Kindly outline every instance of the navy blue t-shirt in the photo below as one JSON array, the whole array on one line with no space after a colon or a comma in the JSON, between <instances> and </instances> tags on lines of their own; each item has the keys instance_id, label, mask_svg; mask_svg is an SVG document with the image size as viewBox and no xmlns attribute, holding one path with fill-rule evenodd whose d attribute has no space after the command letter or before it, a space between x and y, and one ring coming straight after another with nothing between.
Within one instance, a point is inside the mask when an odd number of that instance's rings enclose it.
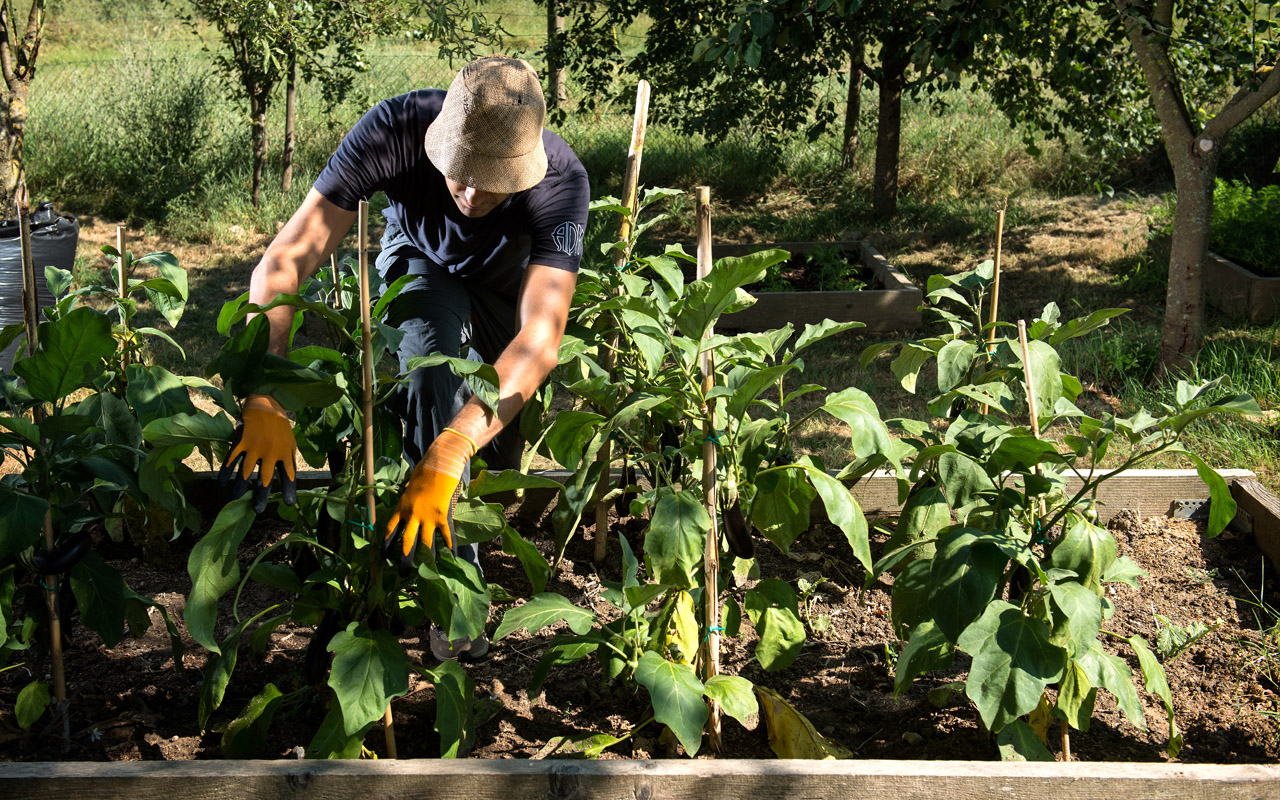
<instances>
[{"instance_id":1,"label":"navy blue t-shirt","mask_svg":"<svg viewBox=\"0 0 1280 800\"><path fill-rule=\"evenodd\" d=\"M530 262L576 272L582 255L582 238L590 200L587 173L569 146L559 136L543 129L543 142L549 163L545 178L530 189L513 194L482 218L464 217L449 194L444 179L426 155L424 145L425 132L439 112L446 93L442 90L417 90L383 101L364 115L345 137L314 184L318 192L343 210L355 210L359 201L383 190L390 202L384 214L389 225L398 226L413 246L437 264L462 277L483 279L490 288L514 297Z\"/></svg>"}]
</instances>

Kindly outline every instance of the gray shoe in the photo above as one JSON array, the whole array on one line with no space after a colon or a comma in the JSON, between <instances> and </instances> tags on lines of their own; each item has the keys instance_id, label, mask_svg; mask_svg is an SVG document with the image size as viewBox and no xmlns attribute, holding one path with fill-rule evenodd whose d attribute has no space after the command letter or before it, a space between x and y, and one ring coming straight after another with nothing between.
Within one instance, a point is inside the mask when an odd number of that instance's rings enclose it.
<instances>
[{"instance_id":1,"label":"gray shoe","mask_svg":"<svg viewBox=\"0 0 1280 800\"><path fill-rule=\"evenodd\" d=\"M428 636L431 652L439 660L454 660L467 661L479 659L486 655L490 647L489 637L482 631L480 637L475 639L464 637L450 642L444 630L432 623L429 628Z\"/></svg>"}]
</instances>

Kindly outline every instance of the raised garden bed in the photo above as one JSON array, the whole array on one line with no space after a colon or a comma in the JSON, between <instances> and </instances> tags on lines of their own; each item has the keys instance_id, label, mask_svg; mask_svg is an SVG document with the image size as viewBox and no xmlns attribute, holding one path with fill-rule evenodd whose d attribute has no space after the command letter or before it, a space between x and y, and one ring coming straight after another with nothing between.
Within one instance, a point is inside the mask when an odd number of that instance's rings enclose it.
<instances>
[{"instance_id":1,"label":"raised garden bed","mask_svg":"<svg viewBox=\"0 0 1280 800\"><path fill-rule=\"evenodd\" d=\"M725 757L714 771L703 761L671 761L655 730L645 730L602 755L645 760L644 764L569 766L544 761L497 765L469 760L465 773L491 777L490 790L545 792L550 780L551 796L579 797L628 781L638 796L665 796L686 788L706 796L733 797L747 791L781 791L781 775L789 788L832 783L805 796L836 796L859 789L906 791L924 775L939 776L930 796L954 789L961 798L1000 787L1015 787L1020 796L1047 796L1075 780L1073 793L1106 797L1133 790L1143 797L1186 797L1192 779L1205 797L1266 797L1280 789L1274 714L1280 708L1276 687L1241 671L1261 639L1254 628L1248 592L1276 592L1275 572L1261 567L1251 535L1234 531L1206 541L1197 521L1141 516L1130 509L1111 522L1120 550L1150 573L1138 589L1120 585L1110 594L1117 611L1107 629L1156 639L1160 625L1151 608L1178 625L1224 623L1167 666L1185 742L1180 764L1165 763L1163 713L1154 697L1138 690L1149 721L1145 732L1126 721L1109 696L1099 695L1091 730L1073 734L1074 755L1089 766L944 762L997 760L996 741L984 731L973 708L963 702L937 702L963 670L922 678L896 701L886 643L894 641L887 613L892 580L881 579L860 595L861 576L838 530L818 524L786 555L761 546L762 573L792 579L807 575L818 587L809 599L805 621L820 628L792 667L768 674L750 659L752 628L723 643L726 668L779 692L857 760L840 764L773 761L763 724L749 731L726 720ZM174 672L167 637L158 630L109 650L92 634L79 628L68 657L75 683L72 758L84 760L183 760L219 757L219 726L230 720L261 682L296 683L311 630L290 624L271 634L264 659L245 652L224 708L203 735L194 722L205 653L189 646L183 673ZM525 696L530 673L549 636L520 633L501 641L487 659L467 667L484 713L473 754L488 759L546 757L551 739L592 731L624 733L646 716L641 699L607 685L591 661L555 667L541 694ZM185 772L169 764L141 772L126 765L0 764L0 785L6 798L64 797L73 792L151 797L170 791L177 776L209 776L208 792L246 778L264 791L318 789L328 777L363 775L389 791L412 792L461 769L441 762L334 766L223 761ZM409 695L395 704L402 759L435 757L434 693L429 683L416 679ZM568 559L550 588L584 605L600 606L600 579L616 578L617 543L599 572L590 566L591 541L580 536L571 543ZM128 548L109 553L134 586L157 597L178 618L186 552L174 552L163 566L148 566ZM289 758L305 743L323 711L304 703L276 725L262 755ZM530 592L518 561L490 544L484 557L488 579L519 596ZM261 524L242 552L242 568L288 528ZM52 755L11 733L4 738L3 758L18 760ZM410 629L401 636L410 658L430 664L421 630ZM637 547L642 525L623 518L613 530ZM1147 475L1152 495L1184 477ZM267 604L273 599L259 586L241 604ZM373 732L366 744L380 751L380 736ZM0 679L5 705L14 690ZM1147 763L1099 764L1103 759ZM877 554L887 537L875 536Z\"/></svg>"},{"instance_id":2,"label":"raised garden bed","mask_svg":"<svg viewBox=\"0 0 1280 800\"><path fill-rule=\"evenodd\" d=\"M1205 282L1207 298L1210 304L1232 317L1243 318L1254 324L1264 323L1276 319L1280 314L1280 277L1270 277L1259 275L1245 267L1209 251L1206 256L1205 269Z\"/></svg>"},{"instance_id":3,"label":"raised garden bed","mask_svg":"<svg viewBox=\"0 0 1280 800\"><path fill-rule=\"evenodd\" d=\"M796 255L838 247L863 275L870 288L853 291L751 291L757 304L740 312L723 316L718 324L722 329L758 331L779 328L789 322L798 329L829 319L839 322L856 321L864 323L868 332L915 331L921 324L920 305L922 301L922 291L867 241L843 241L839 242L787 242L767 244L718 244L713 247L715 257L738 256L764 249L779 248Z\"/></svg>"}]
</instances>

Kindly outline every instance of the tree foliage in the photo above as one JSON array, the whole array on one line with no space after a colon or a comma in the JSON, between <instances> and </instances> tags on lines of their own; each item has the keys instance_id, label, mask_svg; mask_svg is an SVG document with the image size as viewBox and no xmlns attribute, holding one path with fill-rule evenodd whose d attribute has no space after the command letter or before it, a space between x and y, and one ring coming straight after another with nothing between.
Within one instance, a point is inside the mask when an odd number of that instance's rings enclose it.
<instances>
[{"instance_id":1,"label":"tree foliage","mask_svg":"<svg viewBox=\"0 0 1280 800\"><path fill-rule=\"evenodd\" d=\"M1028 4L1020 10L1022 23L987 72L994 97L1013 120L1058 137L1068 129L1082 131L1094 148L1132 148L1157 137L1162 142L1174 176L1178 199L1173 228L1164 330L1159 352L1163 368L1185 368L1202 345L1204 312L1203 270L1218 162L1228 134L1280 92L1280 70L1276 70L1280 16L1272 4L1154 0L1079 0L1065 4ZM1144 106L1146 111L1136 118L1132 110Z\"/></svg>"},{"instance_id":2,"label":"tree foliage","mask_svg":"<svg viewBox=\"0 0 1280 800\"><path fill-rule=\"evenodd\" d=\"M451 0L431 4L418 0L191 0L191 11L183 18L198 31L205 22L218 31L225 49L214 54L217 66L234 84L235 98L248 103L254 163L251 193L255 207L259 202L262 176L267 154L266 119L275 87L292 74L294 65L305 80L318 82L327 103L341 102L355 72L366 70L362 48L374 37L405 33L413 38L440 42L440 55L449 60L471 56L477 49L501 41L502 28L486 20L476 0Z\"/></svg>"}]
</instances>

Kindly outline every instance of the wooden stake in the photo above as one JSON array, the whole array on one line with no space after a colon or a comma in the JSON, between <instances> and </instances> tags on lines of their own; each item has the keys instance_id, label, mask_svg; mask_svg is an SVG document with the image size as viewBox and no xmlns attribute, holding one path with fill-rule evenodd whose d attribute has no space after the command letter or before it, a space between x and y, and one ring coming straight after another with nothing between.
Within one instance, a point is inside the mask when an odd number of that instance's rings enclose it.
<instances>
[{"instance_id":1,"label":"wooden stake","mask_svg":"<svg viewBox=\"0 0 1280 800\"><path fill-rule=\"evenodd\" d=\"M1018 320L1018 331L1024 371L1024 380L1026 385L1030 422L1033 434L1036 439L1041 439L1039 427L1037 401L1029 363L1029 348L1025 320ZM1068 723L1062 719L1060 733L1061 750L1065 761L1071 761L1071 754ZM1038 509L1039 515L1036 521L1037 531L1046 515L1046 507L1043 498L1038 501ZM1033 469L1034 474L1039 474L1040 470L1037 464ZM1047 535L1048 531L1043 531L1043 535Z\"/></svg>"},{"instance_id":2,"label":"wooden stake","mask_svg":"<svg viewBox=\"0 0 1280 800\"><path fill-rule=\"evenodd\" d=\"M633 229L633 218L637 209L638 179L646 129L650 90L648 82L640 79L638 85L632 138L628 153L621 201L630 213L623 216L619 226L619 241L627 241ZM596 494L593 562L600 565L607 554L608 506L603 500L610 487L610 468L612 461L612 442L606 441L597 456L597 461L602 467ZM616 362L615 349L619 340L616 333L608 337L608 348L601 354L600 363L604 371L611 374ZM630 254L629 245L614 254L614 267L619 270L623 269Z\"/></svg>"},{"instance_id":3,"label":"wooden stake","mask_svg":"<svg viewBox=\"0 0 1280 800\"><path fill-rule=\"evenodd\" d=\"M29 197L25 183L21 183L16 193L15 203L19 224L23 288L23 305L28 355L34 354L38 346L38 328L39 312L29 213ZM53 718L61 724L63 749L69 743L70 733L59 604L58 599L59 575L44 575L43 579L46 590L45 596L49 620L51 670L54 687L54 701ZM46 511L43 521L43 537L46 550L52 551L56 548L51 509ZM34 421L38 424L44 416L42 409L37 407L33 412Z\"/></svg>"},{"instance_id":4,"label":"wooden stake","mask_svg":"<svg viewBox=\"0 0 1280 800\"><path fill-rule=\"evenodd\" d=\"M638 180L647 125L647 117L651 87L647 81L641 79L638 83L631 143L628 152L621 201L630 213L622 217L619 226L619 241L625 241L629 238L634 227L634 216L636 212L638 199ZM623 269L630 254L630 246L614 253L614 269Z\"/></svg>"},{"instance_id":5,"label":"wooden stake","mask_svg":"<svg viewBox=\"0 0 1280 800\"><path fill-rule=\"evenodd\" d=\"M335 288L334 295L334 307L339 310L343 308L343 303L342 294L340 286L340 273L338 261L337 251L331 254L330 261L330 265L333 283Z\"/></svg>"},{"instance_id":6,"label":"wooden stake","mask_svg":"<svg viewBox=\"0 0 1280 800\"><path fill-rule=\"evenodd\" d=\"M986 338L986 350L988 359L992 356L998 318L999 292L1001 269L1002 239L1006 208L1002 207L998 212L997 225L997 232L989 322ZM988 404L981 404L980 413L985 416L989 410ZM1007 197L1004 204L1007 206Z\"/></svg>"},{"instance_id":7,"label":"wooden stake","mask_svg":"<svg viewBox=\"0 0 1280 800\"><path fill-rule=\"evenodd\" d=\"M363 424L362 437L365 466L366 501L370 529L376 534L376 508L373 415L373 355L371 321L371 301L368 274L368 201L360 200L358 206L358 257L360 306L363 354L362 365L363 400ZM391 708L388 704L382 720L388 756L391 760L397 758L394 724ZM371 543L372 564L371 569L371 584L376 585L379 581L382 549Z\"/></svg>"},{"instance_id":8,"label":"wooden stake","mask_svg":"<svg viewBox=\"0 0 1280 800\"><path fill-rule=\"evenodd\" d=\"M717 514L716 447L714 423L714 401L703 406L704 417L703 468L702 480L704 505L711 521L704 552L704 613L706 632L703 675L703 683L719 673L719 543L720 535ZM712 257L710 212L710 190L708 186L697 186L696 191L697 213L697 276L700 280L709 274L713 266ZM706 727L710 746L716 753L722 750L720 709L717 701L708 698L709 715ZM704 350L701 355L702 388L704 397L712 391L715 381L713 357L709 350ZM705 339L713 336L713 328L708 328Z\"/></svg>"},{"instance_id":9,"label":"wooden stake","mask_svg":"<svg viewBox=\"0 0 1280 800\"><path fill-rule=\"evenodd\" d=\"M123 304L128 294L128 270L126 264L126 241L125 232L127 228L121 225L116 227L116 247L118 255L117 273L118 293L121 303L120 313L122 328L128 331ZM121 364L122 370L127 367L129 359L127 348L121 354ZM122 371L122 380L125 375Z\"/></svg>"}]
</instances>

